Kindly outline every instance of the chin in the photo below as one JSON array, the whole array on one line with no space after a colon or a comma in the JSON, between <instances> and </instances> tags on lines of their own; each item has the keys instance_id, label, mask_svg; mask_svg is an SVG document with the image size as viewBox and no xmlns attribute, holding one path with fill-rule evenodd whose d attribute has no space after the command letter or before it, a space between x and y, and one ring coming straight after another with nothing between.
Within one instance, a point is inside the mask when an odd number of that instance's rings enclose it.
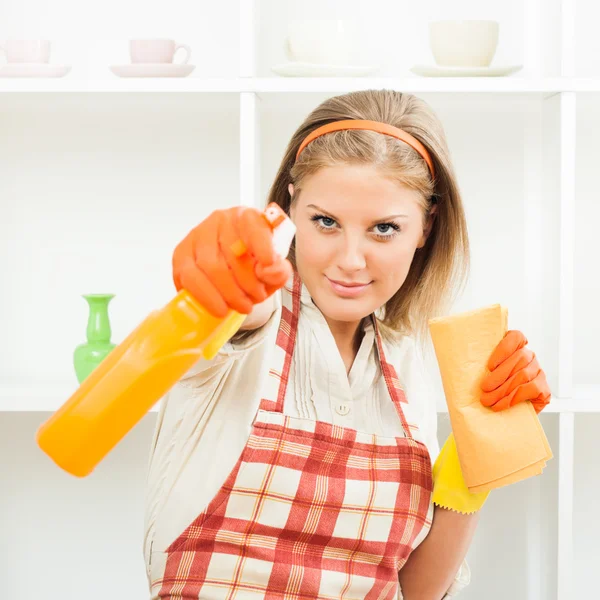
<instances>
[{"instance_id":1,"label":"chin","mask_svg":"<svg viewBox=\"0 0 600 600\"><path fill-rule=\"evenodd\" d=\"M371 314L377 308L372 306L373 302L368 302L364 300L348 299L342 299L333 297L329 294L319 294L319 297L314 299L318 307L325 316L334 321L343 322L356 322Z\"/></svg>"}]
</instances>

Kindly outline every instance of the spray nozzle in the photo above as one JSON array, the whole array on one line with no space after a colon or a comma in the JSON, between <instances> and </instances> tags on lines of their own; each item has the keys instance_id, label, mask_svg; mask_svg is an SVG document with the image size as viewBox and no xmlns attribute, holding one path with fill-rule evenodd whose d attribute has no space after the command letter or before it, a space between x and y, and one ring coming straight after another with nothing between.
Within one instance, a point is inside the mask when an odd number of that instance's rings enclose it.
<instances>
[{"instance_id":1,"label":"spray nozzle","mask_svg":"<svg viewBox=\"0 0 600 600\"><path fill-rule=\"evenodd\" d=\"M282 258L286 258L296 231L296 227L280 206L275 203L270 203L265 210L263 214L273 233L273 247L277 255ZM247 251L247 247L241 239L233 244L231 248L236 256L241 256Z\"/></svg>"}]
</instances>

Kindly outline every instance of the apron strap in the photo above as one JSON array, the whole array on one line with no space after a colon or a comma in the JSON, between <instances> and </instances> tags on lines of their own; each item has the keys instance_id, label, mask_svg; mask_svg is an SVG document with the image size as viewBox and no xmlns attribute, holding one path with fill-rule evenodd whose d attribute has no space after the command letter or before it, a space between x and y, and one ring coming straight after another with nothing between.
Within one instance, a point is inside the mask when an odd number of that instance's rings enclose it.
<instances>
[{"instance_id":1,"label":"apron strap","mask_svg":"<svg viewBox=\"0 0 600 600\"><path fill-rule=\"evenodd\" d=\"M405 437L412 438L409 426L404 414L401 404L408 404L407 398L401 386L396 370L392 364L387 362L380 332L376 317L372 314L372 320L374 328L380 367L390 396L398 414Z\"/></svg>"},{"instance_id":2,"label":"apron strap","mask_svg":"<svg viewBox=\"0 0 600 600\"><path fill-rule=\"evenodd\" d=\"M291 288L286 285L282 298L282 309L280 322L269 368L260 403L260 409L273 412L283 413L285 396L297 334L300 309L300 301L302 284L298 275L295 271Z\"/></svg>"}]
</instances>

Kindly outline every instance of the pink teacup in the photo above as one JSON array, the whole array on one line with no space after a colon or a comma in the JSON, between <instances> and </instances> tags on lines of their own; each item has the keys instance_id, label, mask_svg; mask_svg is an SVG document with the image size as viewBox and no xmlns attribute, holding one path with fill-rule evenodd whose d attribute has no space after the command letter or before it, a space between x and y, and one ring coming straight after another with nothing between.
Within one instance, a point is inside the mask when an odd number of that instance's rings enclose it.
<instances>
[{"instance_id":1,"label":"pink teacup","mask_svg":"<svg viewBox=\"0 0 600 600\"><path fill-rule=\"evenodd\" d=\"M191 51L190 47L184 44L177 44L174 40L166 39L134 39L129 42L130 55L132 63L173 63L175 54L180 49L186 50L186 57L180 64L186 64L189 60L191 56Z\"/></svg>"},{"instance_id":2,"label":"pink teacup","mask_svg":"<svg viewBox=\"0 0 600 600\"><path fill-rule=\"evenodd\" d=\"M0 46L0 50L5 54L8 63L48 63L50 56L50 40L6 40L4 44Z\"/></svg>"}]
</instances>

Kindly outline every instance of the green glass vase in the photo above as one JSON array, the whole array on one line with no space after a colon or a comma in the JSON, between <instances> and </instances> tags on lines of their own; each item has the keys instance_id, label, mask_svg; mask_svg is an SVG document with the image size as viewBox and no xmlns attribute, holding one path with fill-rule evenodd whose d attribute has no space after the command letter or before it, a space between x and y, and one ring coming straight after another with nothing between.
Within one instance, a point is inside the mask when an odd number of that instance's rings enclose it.
<instances>
[{"instance_id":1,"label":"green glass vase","mask_svg":"<svg viewBox=\"0 0 600 600\"><path fill-rule=\"evenodd\" d=\"M111 328L108 310L108 305L115 294L86 294L82 296L87 302L89 307L89 313L86 332L87 336L87 343L82 343L76 347L73 358L75 371L79 383L83 382L111 351L115 346L111 341Z\"/></svg>"}]
</instances>

